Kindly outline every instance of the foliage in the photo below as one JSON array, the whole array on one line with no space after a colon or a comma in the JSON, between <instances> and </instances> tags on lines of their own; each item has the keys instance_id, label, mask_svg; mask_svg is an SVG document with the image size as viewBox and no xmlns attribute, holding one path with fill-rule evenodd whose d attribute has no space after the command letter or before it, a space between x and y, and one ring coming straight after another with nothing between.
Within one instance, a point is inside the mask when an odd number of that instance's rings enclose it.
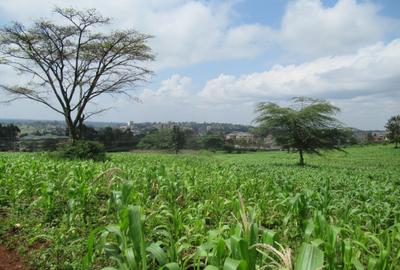
<instances>
[{"instance_id":1,"label":"foliage","mask_svg":"<svg viewBox=\"0 0 400 270\"><path fill-rule=\"evenodd\" d=\"M62 145L59 150L59 156L63 158L70 159L78 159L87 160L102 161L106 160L106 152L104 146L100 143L92 141L78 140L70 141Z\"/></svg>"},{"instance_id":2,"label":"foliage","mask_svg":"<svg viewBox=\"0 0 400 270\"><path fill-rule=\"evenodd\" d=\"M212 134L207 134L202 137L202 141L203 145L204 148L215 152L215 151L223 149L224 143L224 139L222 135L214 134L210 133Z\"/></svg>"},{"instance_id":3,"label":"foliage","mask_svg":"<svg viewBox=\"0 0 400 270\"><path fill-rule=\"evenodd\" d=\"M164 150L171 149L172 139L171 129L165 129L157 130L159 129L154 129L145 135L140 141L137 146L141 149L153 149Z\"/></svg>"},{"instance_id":4,"label":"foliage","mask_svg":"<svg viewBox=\"0 0 400 270\"><path fill-rule=\"evenodd\" d=\"M305 269L302 265L320 266L322 257L324 269L343 269L396 270L400 264L400 199L399 178L400 172L398 151L388 146L348 147L347 153L331 152L324 156L310 156L308 167L300 168L294 165L297 155L280 152L232 154L217 154L206 156L135 153L115 153L105 162L48 159L48 155L37 153L0 153L0 238L3 243L18 249L34 269L106 269L247 269Z\"/></svg>"},{"instance_id":5,"label":"foliage","mask_svg":"<svg viewBox=\"0 0 400 270\"><path fill-rule=\"evenodd\" d=\"M202 149L203 146L201 138L201 137L202 136L195 131L190 129L186 129L182 131L184 131L185 143L184 148L189 149L197 150Z\"/></svg>"},{"instance_id":6,"label":"foliage","mask_svg":"<svg viewBox=\"0 0 400 270\"><path fill-rule=\"evenodd\" d=\"M400 115L396 115L398 116L393 116L390 118L385 126L386 129L388 133L388 137L391 141L395 143L395 148L398 148L398 144L400 143Z\"/></svg>"},{"instance_id":7,"label":"foliage","mask_svg":"<svg viewBox=\"0 0 400 270\"><path fill-rule=\"evenodd\" d=\"M55 8L54 13L65 22L61 25L48 19L41 19L35 22L32 26L28 27L16 22L1 29L0 52L2 59L1 64L7 65L25 75L20 85L1 85L3 89L13 97L10 101L23 98L38 102L63 116L71 138L76 139L81 136L80 131L84 121L93 115L104 111L106 107L94 112L88 112L87 106L100 96L106 95L127 94L127 89L132 89L140 82L145 81L151 72L144 67L140 66L140 62L152 60L153 56L147 42L150 36L131 30L104 31L104 27L109 23L110 19L102 16L93 9L81 11L70 8Z\"/></svg>"},{"instance_id":8,"label":"foliage","mask_svg":"<svg viewBox=\"0 0 400 270\"><path fill-rule=\"evenodd\" d=\"M292 107L281 107L274 103L259 103L256 108L258 115L255 121L268 133L272 133L276 142L285 149L298 151L300 156L299 164L304 166L303 152L320 154L319 149L340 149L340 142L346 139L346 135L340 127L340 123L332 116L340 110L326 101L313 99L303 97L293 98L294 103Z\"/></svg>"},{"instance_id":9,"label":"foliage","mask_svg":"<svg viewBox=\"0 0 400 270\"><path fill-rule=\"evenodd\" d=\"M175 125L174 125L172 130L171 133L171 145L176 154L178 154L179 150L183 148L185 144L185 132L181 130L179 126Z\"/></svg>"},{"instance_id":10,"label":"foliage","mask_svg":"<svg viewBox=\"0 0 400 270\"><path fill-rule=\"evenodd\" d=\"M6 139L10 138L11 139L15 139L20 132L20 129L16 126L13 124L2 125L0 122L0 139Z\"/></svg>"},{"instance_id":11,"label":"foliage","mask_svg":"<svg viewBox=\"0 0 400 270\"><path fill-rule=\"evenodd\" d=\"M21 151L26 152L47 151L52 152L57 150L60 146L68 141L68 139L64 138L43 138L45 139L20 140L18 143L18 150Z\"/></svg>"},{"instance_id":12,"label":"foliage","mask_svg":"<svg viewBox=\"0 0 400 270\"><path fill-rule=\"evenodd\" d=\"M184 148L186 144L186 133L177 126L173 126L172 130L168 128L159 129L155 129L151 131L141 138L141 139L137 146L142 149L172 150L177 154L180 150Z\"/></svg>"},{"instance_id":13,"label":"foliage","mask_svg":"<svg viewBox=\"0 0 400 270\"><path fill-rule=\"evenodd\" d=\"M0 151L9 150L11 150L15 148L15 143L17 140L20 130L17 126L13 125L14 124L2 125L0 122Z\"/></svg>"},{"instance_id":14,"label":"foliage","mask_svg":"<svg viewBox=\"0 0 400 270\"><path fill-rule=\"evenodd\" d=\"M105 145L106 149L109 151L123 151L130 150L136 147L140 140L142 136L136 136L129 130L123 130L116 128L107 127L97 131L96 140L100 142Z\"/></svg>"},{"instance_id":15,"label":"foliage","mask_svg":"<svg viewBox=\"0 0 400 270\"><path fill-rule=\"evenodd\" d=\"M225 143L223 147L223 150L228 153L232 153L235 149L234 145L231 143Z\"/></svg>"},{"instance_id":16,"label":"foliage","mask_svg":"<svg viewBox=\"0 0 400 270\"><path fill-rule=\"evenodd\" d=\"M4 125L3 126L0 122L0 151L16 150L16 142L21 131L18 127L12 124Z\"/></svg>"}]
</instances>

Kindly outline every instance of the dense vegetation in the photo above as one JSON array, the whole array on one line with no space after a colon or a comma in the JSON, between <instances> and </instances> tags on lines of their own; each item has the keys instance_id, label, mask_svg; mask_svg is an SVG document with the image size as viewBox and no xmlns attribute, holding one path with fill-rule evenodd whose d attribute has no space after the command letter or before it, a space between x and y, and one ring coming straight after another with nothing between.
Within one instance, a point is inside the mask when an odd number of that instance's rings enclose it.
<instances>
[{"instance_id":1,"label":"dense vegetation","mask_svg":"<svg viewBox=\"0 0 400 270\"><path fill-rule=\"evenodd\" d=\"M281 152L241 154L226 154L180 155L133 153L112 154L107 162L51 160L46 154L0 153L0 237L1 241L27 255L27 261L38 269L99 269L106 266L112 266L118 269L156 269L164 265L164 269L202 269L207 264L209 269L259 269L265 266L269 269L314 269L300 267L308 263L314 263L316 268L324 265L324 269L400 269L400 159L398 150L388 146L351 147L346 154L340 152L308 157L308 165L303 168L295 165L298 156Z\"/></svg>"},{"instance_id":2,"label":"dense vegetation","mask_svg":"<svg viewBox=\"0 0 400 270\"><path fill-rule=\"evenodd\" d=\"M290 107L282 107L275 103L267 102L259 103L256 108L258 115L255 120L259 124L261 129L265 129L267 133L271 133L275 139L276 143L286 150L299 152L299 165L304 166L304 160L303 153L318 154L320 149L333 149L340 150L341 142L347 143L349 137L339 121L335 118L335 114L341 110L337 107L333 106L330 102L323 100L313 99L305 97L296 97L292 99L293 103Z\"/></svg>"},{"instance_id":3,"label":"dense vegetation","mask_svg":"<svg viewBox=\"0 0 400 270\"><path fill-rule=\"evenodd\" d=\"M400 143L400 115L395 115L397 116L392 116L388 121L385 126L387 132L387 136L388 138L391 142L395 143L395 148L398 148L398 144Z\"/></svg>"},{"instance_id":4,"label":"dense vegetation","mask_svg":"<svg viewBox=\"0 0 400 270\"><path fill-rule=\"evenodd\" d=\"M12 124L6 124L4 125L0 123L0 151L3 151L12 150L16 148L16 143L18 134L21 130L16 126Z\"/></svg>"},{"instance_id":5,"label":"dense vegetation","mask_svg":"<svg viewBox=\"0 0 400 270\"><path fill-rule=\"evenodd\" d=\"M122 126L122 124L104 123L99 123L91 122L89 126L83 125L81 128L81 137L85 140L96 141L104 145L107 151L113 152L122 151L128 151L133 149L158 150L165 150L176 151L177 145L178 148L198 150L200 149L221 150L228 144L231 146L233 142L224 142L224 134L234 131L250 131L250 126L230 124L208 123L183 122L177 123L172 122L167 124L153 123L136 123L132 129ZM54 151L58 149L60 145L66 142L68 133L63 125L58 122L45 121L39 122L16 122L21 132L14 135L10 141L10 137L0 136L0 150L11 150L31 152L40 151ZM246 142L236 141L237 145L247 146ZM180 132L174 132L174 127L179 129ZM7 126L3 124L3 129ZM1 149L2 145L6 146Z\"/></svg>"}]
</instances>

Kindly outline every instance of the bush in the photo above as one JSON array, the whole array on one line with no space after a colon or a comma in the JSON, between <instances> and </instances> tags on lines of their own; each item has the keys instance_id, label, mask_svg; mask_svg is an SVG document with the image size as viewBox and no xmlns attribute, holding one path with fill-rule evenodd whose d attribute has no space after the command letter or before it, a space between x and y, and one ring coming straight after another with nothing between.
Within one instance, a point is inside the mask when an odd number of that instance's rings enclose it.
<instances>
[{"instance_id":1,"label":"bush","mask_svg":"<svg viewBox=\"0 0 400 270\"><path fill-rule=\"evenodd\" d=\"M228 144L226 144L223 146L223 150L227 153L232 153L235 149L234 145Z\"/></svg>"},{"instance_id":2,"label":"bush","mask_svg":"<svg viewBox=\"0 0 400 270\"><path fill-rule=\"evenodd\" d=\"M81 140L75 141L70 141L60 147L59 152L61 158L72 159L93 160L98 161L102 161L106 160L106 153L104 145L98 142Z\"/></svg>"}]
</instances>

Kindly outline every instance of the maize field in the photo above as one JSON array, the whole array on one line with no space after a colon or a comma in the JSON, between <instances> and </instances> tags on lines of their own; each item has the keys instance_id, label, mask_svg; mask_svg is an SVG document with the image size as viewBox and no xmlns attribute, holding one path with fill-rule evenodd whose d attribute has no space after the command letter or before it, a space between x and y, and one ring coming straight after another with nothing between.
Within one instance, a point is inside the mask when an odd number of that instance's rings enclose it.
<instances>
[{"instance_id":1,"label":"maize field","mask_svg":"<svg viewBox=\"0 0 400 270\"><path fill-rule=\"evenodd\" d=\"M336 269L379 270L400 269L400 152L390 146L349 147L345 152L329 152L321 156L306 156L307 166L296 166L297 155L284 152L271 152L236 154L209 154L115 153L105 162L56 160L43 153L0 153L0 243L18 251L33 269L136 269L179 269L234 270L279 269L293 270Z\"/></svg>"}]
</instances>

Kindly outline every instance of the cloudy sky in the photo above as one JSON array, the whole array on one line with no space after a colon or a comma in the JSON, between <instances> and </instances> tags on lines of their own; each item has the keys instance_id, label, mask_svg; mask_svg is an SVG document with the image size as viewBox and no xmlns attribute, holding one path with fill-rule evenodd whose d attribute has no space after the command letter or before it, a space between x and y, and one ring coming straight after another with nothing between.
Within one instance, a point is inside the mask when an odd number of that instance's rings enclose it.
<instances>
[{"instance_id":1,"label":"cloudy sky","mask_svg":"<svg viewBox=\"0 0 400 270\"><path fill-rule=\"evenodd\" d=\"M225 122L249 124L254 117L254 104L263 101L270 101L285 105L293 96L305 96L328 99L343 110L338 116L346 125L364 129L382 129L389 116L400 113L400 0L211 0L205 1L179 0L69 0L68 5L79 9L96 7L100 13L113 18L112 26L116 28L133 28L154 36L150 44L157 58L150 66L156 73L145 87L134 90L133 94L141 99L140 104L122 97L102 97L96 103L115 108L92 120L105 121L170 121ZM49 17L54 6L65 7L65 0L0 0L0 26L17 20L26 24L40 17ZM0 118L63 119L42 106L28 101L20 101L9 105L0 104ZM0 67L0 81L18 80L18 76L4 67Z\"/></svg>"}]
</instances>

